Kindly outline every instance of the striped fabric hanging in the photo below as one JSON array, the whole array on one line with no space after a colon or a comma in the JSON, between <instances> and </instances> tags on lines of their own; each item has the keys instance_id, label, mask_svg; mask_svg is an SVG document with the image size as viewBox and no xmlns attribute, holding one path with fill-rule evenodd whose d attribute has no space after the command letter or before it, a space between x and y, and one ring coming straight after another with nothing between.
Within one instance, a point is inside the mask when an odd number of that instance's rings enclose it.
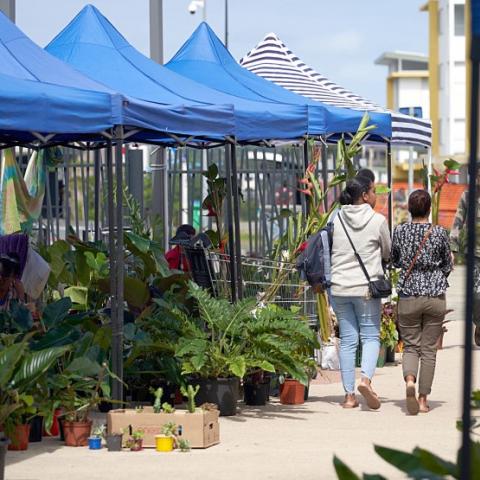
<instances>
[{"instance_id":1,"label":"striped fabric hanging","mask_svg":"<svg viewBox=\"0 0 480 480\"><path fill-rule=\"evenodd\" d=\"M275 33L269 33L259 44L240 60L241 65L256 74L291 91L304 96L336 107L381 112L389 111L353 93L336 84L307 65L294 55L279 38ZM430 148L431 142L432 129L430 120L416 118L396 112L390 112L392 119L392 144L417 145Z\"/></svg>"}]
</instances>

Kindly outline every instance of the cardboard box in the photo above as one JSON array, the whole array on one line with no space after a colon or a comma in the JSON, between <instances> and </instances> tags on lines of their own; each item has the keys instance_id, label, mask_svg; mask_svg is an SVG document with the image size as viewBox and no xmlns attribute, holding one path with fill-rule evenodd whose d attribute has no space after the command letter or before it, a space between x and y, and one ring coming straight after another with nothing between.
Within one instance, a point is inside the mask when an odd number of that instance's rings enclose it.
<instances>
[{"instance_id":1,"label":"cardboard box","mask_svg":"<svg viewBox=\"0 0 480 480\"><path fill-rule=\"evenodd\" d=\"M191 448L206 448L219 443L219 425L218 420L219 414L218 410L204 410L197 408L194 414L184 410L177 410L173 413L154 413L152 407L145 407L141 412L134 409L119 409L110 411L107 415L107 423L108 433L119 433L131 428L133 430L140 429L144 430L143 447L155 447L155 435L160 435L163 425L169 422L175 423L178 427L177 438L181 438L189 441ZM124 444L129 436L124 434Z\"/></svg>"}]
</instances>

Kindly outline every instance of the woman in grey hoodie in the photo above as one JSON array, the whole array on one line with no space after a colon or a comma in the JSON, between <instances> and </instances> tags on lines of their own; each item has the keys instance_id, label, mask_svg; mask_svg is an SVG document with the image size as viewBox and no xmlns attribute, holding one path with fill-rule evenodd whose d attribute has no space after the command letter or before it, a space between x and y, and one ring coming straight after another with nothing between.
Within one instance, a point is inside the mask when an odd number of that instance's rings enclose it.
<instances>
[{"instance_id":1,"label":"woman in grey hoodie","mask_svg":"<svg viewBox=\"0 0 480 480\"><path fill-rule=\"evenodd\" d=\"M358 390L364 397L369 407L373 409L380 409L380 400L371 387L371 381L375 371L380 347L381 298L370 298L367 278L361 268L346 234L346 229L362 260L371 279L376 280L383 276L382 260L389 260L391 245L389 229L385 217L373 211L376 203L375 184L371 179L364 176L358 176L348 182L340 197L341 210L334 221L334 228L332 252L332 285L331 290L333 307L339 323L340 337L340 365L345 395L344 408L353 408L359 405L355 395L355 356L360 337L362 348L361 378ZM346 228L344 229L340 220L340 215Z\"/></svg>"}]
</instances>

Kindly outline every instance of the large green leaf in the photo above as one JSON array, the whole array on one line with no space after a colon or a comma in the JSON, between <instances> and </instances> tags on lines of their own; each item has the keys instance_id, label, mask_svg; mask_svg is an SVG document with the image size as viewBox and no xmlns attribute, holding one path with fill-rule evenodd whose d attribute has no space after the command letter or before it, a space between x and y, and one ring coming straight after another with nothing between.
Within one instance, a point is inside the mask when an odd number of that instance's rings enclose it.
<instances>
[{"instance_id":1,"label":"large green leaf","mask_svg":"<svg viewBox=\"0 0 480 480\"><path fill-rule=\"evenodd\" d=\"M66 253L70 250L70 246L65 240L60 240L53 243L48 249L49 263L51 268L52 274L56 277L60 277L65 267L65 262L63 256Z\"/></svg>"},{"instance_id":2,"label":"large green leaf","mask_svg":"<svg viewBox=\"0 0 480 480\"><path fill-rule=\"evenodd\" d=\"M37 381L39 377L49 370L56 360L65 354L69 349L68 345L61 347L56 347L28 353L23 359L17 371L13 380L13 384L19 388L25 387Z\"/></svg>"},{"instance_id":3,"label":"large green leaf","mask_svg":"<svg viewBox=\"0 0 480 480\"><path fill-rule=\"evenodd\" d=\"M50 303L44 308L42 318L44 325L49 329L63 321L68 314L70 309L71 309L72 303L71 299L69 297L65 297L55 302Z\"/></svg>"},{"instance_id":4,"label":"large green leaf","mask_svg":"<svg viewBox=\"0 0 480 480\"><path fill-rule=\"evenodd\" d=\"M246 371L246 362L244 357L242 356L238 356L229 362L229 368L232 373L236 376L240 378L244 378Z\"/></svg>"},{"instance_id":5,"label":"large green leaf","mask_svg":"<svg viewBox=\"0 0 480 480\"><path fill-rule=\"evenodd\" d=\"M339 480L361 480L359 476L354 473L349 467L336 456L334 456L333 462Z\"/></svg>"},{"instance_id":6,"label":"large green leaf","mask_svg":"<svg viewBox=\"0 0 480 480\"><path fill-rule=\"evenodd\" d=\"M145 253L149 252L150 248L150 240L141 236L138 235L131 232L126 232L125 234L125 238L129 244L134 246L137 250L143 253Z\"/></svg>"},{"instance_id":7,"label":"large green leaf","mask_svg":"<svg viewBox=\"0 0 480 480\"><path fill-rule=\"evenodd\" d=\"M89 358L85 357L79 357L81 358L76 358L68 365L67 370L72 373L75 373L81 376L95 376L99 374L101 370L101 366L97 362L93 361Z\"/></svg>"},{"instance_id":8,"label":"large green leaf","mask_svg":"<svg viewBox=\"0 0 480 480\"><path fill-rule=\"evenodd\" d=\"M125 300L131 305L135 307L140 308L144 307L150 298L150 295L148 287L144 282L136 278L130 277L125 277L124 282L124 292Z\"/></svg>"},{"instance_id":9,"label":"large green leaf","mask_svg":"<svg viewBox=\"0 0 480 480\"><path fill-rule=\"evenodd\" d=\"M459 474L457 465L451 462L444 460L430 452L426 450L417 447L413 452L420 460L424 468L433 473L440 475L450 475L456 478Z\"/></svg>"},{"instance_id":10,"label":"large green leaf","mask_svg":"<svg viewBox=\"0 0 480 480\"><path fill-rule=\"evenodd\" d=\"M11 380L16 368L20 361L23 355L26 348L26 342L21 342L7 347L0 351L0 389L4 389L5 387Z\"/></svg>"},{"instance_id":11,"label":"large green leaf","mask_svg":"<svg viewBox=\"0 0 480 480\"><path fill-rule=\"evenodd\" d=\"M68 297L77 309L86 309L88 302L88 288L83 286L71 286L73 287L66 288L64 292L65 297Z\"/></svg>"},{"instance_id":12,"label":"large green leaf","mask_svg":"<svg viewBox=\"0 0 480 480\"><path fill-rule=\"evenodd\" d=\"M422 462L420 458L413 454L385 447L377 446L373 446L378 455L386 461L400 470L408 474L414 471L418 471L423 470Z\"/></svg>"}]
</instances>

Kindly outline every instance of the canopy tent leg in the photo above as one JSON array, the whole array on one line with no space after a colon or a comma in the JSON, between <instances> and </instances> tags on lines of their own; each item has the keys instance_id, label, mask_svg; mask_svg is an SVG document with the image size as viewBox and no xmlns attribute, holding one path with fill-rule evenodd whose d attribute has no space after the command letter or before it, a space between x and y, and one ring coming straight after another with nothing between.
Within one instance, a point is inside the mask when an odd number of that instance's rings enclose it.
<instances>
[{"instance_id":1,"label":"canopy tent leg","mask_svg":"<svg viewBox=\"0 0 480 480\"><path fill-rule=\"evenodd\" d=\"M388 198L388 213L387 215L389 229L391 233L393 229L393 196L392 165L392 159L391 144L390 140L387 144L386 160L387 162L387 185L389 189Z\"/></svg>"},{"instance_id":2,"label":"canopy tent leg","mask_svg":"<svg viewBox=\"0 0 480 480\"><path fill-rule=\"evenodd\" d=\"M328 164L328 146L325 139L322 139L322 149L321 153L322 163L322 175L323 189L324 193L327 188L328 184L328 177L329 173ZM328 210L328 199L326 194L324 197L324 209L326 213Z\"/></svg>"},{"instance_id":3,"label":"canopy tent leg","mask_svg":"<svg viewBox=\"0 0 480 480\"><path fill-rule=\"evenodd\" d=\"M100 239L100 175L101 177L100 168L100 160L101 162L100 154L100 150L96 149L94 152L94 239L97 243Z\"/></svg>"},{"instance_id":4,"label":"canopy tent leg","mask_svg":"<svg viewBox=\"0 0 480 480\"><path fill-rule=\"evenodd\" d=\"M115 268L114 272L116 287L115 293L116 299L116 308L112 312L112 370L114 374L119 379L114 379L112 385L112 396L115 401L123 401L123 335L124 313L124 264L123 241L123 157L122 149L123 147L123 126L117 126L115 130L115 139L116 143L115 154L116 198L116 248L114 249L115 261Z\"/></svg>"},{"instance_id":5,"label":"canopy tent leg","mask_svg":"<svg viewBox=\"0 0 480 480\"><path fill-rule=\"evenodd\" d=\"M232 177L231 164L230 145L226 142L225 149L226 186L227 188L227 207L226 216L227 220L228 242L229 247L228 251L229 255L230 267L231 295L232 304L237 301L237 280L235 256L235 241L234 236L233 215L232 196L233 198L232 185Z\"/></svg>"},{"instance_id":6,"label":"canopy tent leg","mask_svg":"<svg viewBox=\"0 0 480 480\"><path fill-rule=\"evenodd\" d=\"M236 155L236 143L230 144L231 150L231 155L230 155L232 174L232 185L233 201L234 217L235 239L235 250L236 272L237 294L239 300L243 299L243 283L242 274L241 243L240 220L239 184L238 186L237 158Z\"/></svg>"}]
</instances>

